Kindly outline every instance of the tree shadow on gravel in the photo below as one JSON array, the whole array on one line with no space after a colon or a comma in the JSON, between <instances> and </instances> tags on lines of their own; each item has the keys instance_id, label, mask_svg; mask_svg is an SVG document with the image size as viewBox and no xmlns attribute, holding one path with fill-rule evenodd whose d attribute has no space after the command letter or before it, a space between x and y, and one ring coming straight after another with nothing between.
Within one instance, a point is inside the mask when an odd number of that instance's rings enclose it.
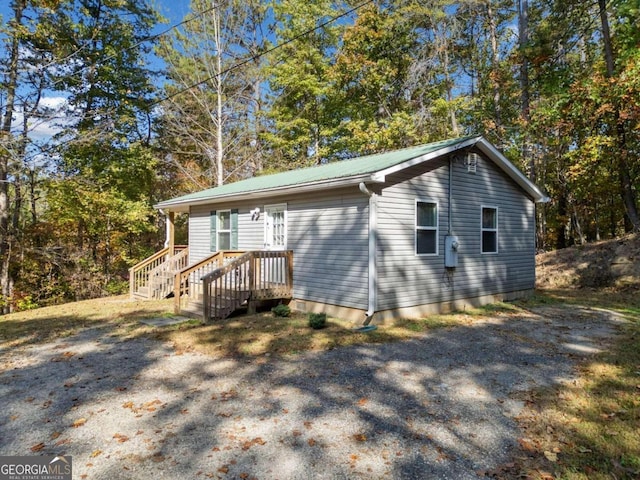
<instances>
[{"instance_id":1,"label":"tree shadow on gravel","mask_svg":"<svg viewBox=\"0 0 640 480\"><path fill-rule=\"evenodd\" d=\"M0 423L0 455L72 454L77 478L151 478L161 476L176 478L475 478L509 458L520 434L513 418L521 410L524 393L534 387L553 385L570 377L575 356L584 354L572 347L576 342L591 343L588 330L578 339L568 320L558 323L533 315L495 319L469 326L438 330L419 340L344 348L281 359L266 357L217 359L190 353L178 354L165 344L141 338L125 341L109 335L109 330L90 329L46 345L30 347L27 355L16 358L12 369L0 374L0 398L4 407Z\"/></svg>"}]
</instances>

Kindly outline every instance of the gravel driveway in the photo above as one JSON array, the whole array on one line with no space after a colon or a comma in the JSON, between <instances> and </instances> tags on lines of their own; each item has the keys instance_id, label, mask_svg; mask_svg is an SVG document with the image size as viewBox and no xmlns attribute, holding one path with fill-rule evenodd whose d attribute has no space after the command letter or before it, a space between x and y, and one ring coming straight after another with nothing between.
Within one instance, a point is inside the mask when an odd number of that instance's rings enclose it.
<instances>
[{"instance_id":1,"label":"gravel driveway","mask_svg":"<svg viewBox=\"0 0 640 480\"><path fill-rule=\"evenodd\" d=\"M146 339L123 341L104 328L87 329L74 336L48 343L0 353L0 455L58 454L73 455L74 479L141 479L256 478L261 479L406 478L471 479L507 461L521 434L514 419L521 409L527 390L570 380L575 362L598 351L616 332L616 317L608 313L548 306L525 317L496 317L464 327L436 330L420 339L390 344L352 347L285 358L217 359L194 353L177 354L169 345Z\"/></svg>"}]
</instances>

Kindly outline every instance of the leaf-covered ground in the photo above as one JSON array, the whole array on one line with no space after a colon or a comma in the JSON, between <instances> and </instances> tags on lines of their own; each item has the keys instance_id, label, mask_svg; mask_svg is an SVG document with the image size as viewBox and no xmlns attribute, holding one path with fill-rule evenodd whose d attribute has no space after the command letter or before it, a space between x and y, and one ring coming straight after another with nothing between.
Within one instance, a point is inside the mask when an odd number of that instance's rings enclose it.
<instances>
[{"instance_id":1,"label":"leaf-covered ground","mask_svg":"<svg viewBox=\"0 0 640 480\"><path fill-rule=\"evenodd\" d=\"M530 309L520 307L489 309L448 328L437 328L407 340L384 343L357 344L327 350L283 355L249 354L219 355L173 348L173 343L152 338L162 331L139 326L131 319L144 315L140 307L127 306L128 314L78 327L63 324L62 335L25 336L14 327L13 346L0 352L0 454L72 454L75 476L82 479L211 478L477 478L501 470L522 443L538 448L535 437L520 429L517 419L538 388L565 388L577 379L574 368L579 361L607 350L619 327L619 317L595 309L536 304ZM205 327L191 326L185 329L165 327L167 332L196 332ZM563 461L564 449L556 453L553 448L539 452Z\"/></svg>"}]
</instances>

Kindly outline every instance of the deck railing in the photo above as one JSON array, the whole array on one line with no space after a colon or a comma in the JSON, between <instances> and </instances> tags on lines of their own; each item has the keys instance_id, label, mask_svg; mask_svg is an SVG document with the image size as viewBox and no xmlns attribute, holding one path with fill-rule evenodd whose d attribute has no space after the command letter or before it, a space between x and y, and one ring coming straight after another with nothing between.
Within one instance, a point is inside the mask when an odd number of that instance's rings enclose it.
<instances>
[{"instance_id":1,"label":"deck railing","mask_svg":"<svg viewBox=\"0 0 640 480\"><path fill-rule=\"evenodd\" d=\"M145 297L149 298L150 286L150 273L164 263L170 258L182 252L186 251L185 255L188 255L188 247L184 245L175 245L171 253L170 248L166 247L143 260L129 269L130 281L130 294L132 297L136 294L140 294L146 289Z\"/></svg>"},{"instance_id":2,"label":"deck railing","mask_svg":"<svg viewBox=\"0 0 640 480\"><path fill-rule=\"evenodd\" d=\"M196 301L202 298L202 277L210 273L223 266L235 258L244 254L244 251L219 251L195 263L184 268L175 274L174 281L174 310L176 314L179 314L184 304L188 301Z\"/></svg>"},{"instance_id":3,"label":"deck railing","mask_svg":"<svg viewBox=\"0 0 640 480\"><path fill-rule=\"evenodd\" d=\"M203 299L203 315L205 320L225 318L246 301L255 301L279 298L291 298L293 289L293 251L250 251L231 261L227 264L207 274L202 277Z\"/></svg>"},{"instance_id":4,"label":"deck railing","mask_svg":"<svg viewBox=\"0 0 640 480\"><path fill-rule=\"evenodd\" d=\"M174 285L174 278L176 273L188 266L189 250L185 248L166 260L165 262L159 265L149 272L149 298L156 299L161 299L165 298L173 291Z\"/></svg>"}]
</instances>

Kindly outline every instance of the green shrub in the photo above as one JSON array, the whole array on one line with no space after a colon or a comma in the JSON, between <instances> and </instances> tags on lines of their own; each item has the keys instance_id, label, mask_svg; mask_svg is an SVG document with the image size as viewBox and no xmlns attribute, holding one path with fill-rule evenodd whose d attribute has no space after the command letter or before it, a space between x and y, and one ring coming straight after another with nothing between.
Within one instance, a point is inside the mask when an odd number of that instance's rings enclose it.
<instances>
[{"instance_id":1,"label":"green shrub","mask_svg":"<svg viewBox=\"0 0 640 480\"><path fill-rule=\"evenodd\" d=\"M15 305L17 311L22 311L35 309L39 307L39 306L34 300L31 295L27 295L23 297L16 300Z\"/></svg>"},{"instance_id":2,"label":"green shrub","mask_svg":"<svg viewBox=\"0 0 640 480\"><path fill-rule=\"evenodd\" d=\"M325 327L327 318L326 313L310 313L308 316L308 323L311 328L316 329L320 329Z\"/></svg>"},{"instance_id":3,"label":"green shrub","mask_svg":"<svg viewBox=\"0 0 640 480\"><path fill-rule=\"evenodd\" d=\"M275 317L289 317L291 312L291 310L289 306L284 304L279 304L271 310Z\"/></svg>"}]
</instances>

